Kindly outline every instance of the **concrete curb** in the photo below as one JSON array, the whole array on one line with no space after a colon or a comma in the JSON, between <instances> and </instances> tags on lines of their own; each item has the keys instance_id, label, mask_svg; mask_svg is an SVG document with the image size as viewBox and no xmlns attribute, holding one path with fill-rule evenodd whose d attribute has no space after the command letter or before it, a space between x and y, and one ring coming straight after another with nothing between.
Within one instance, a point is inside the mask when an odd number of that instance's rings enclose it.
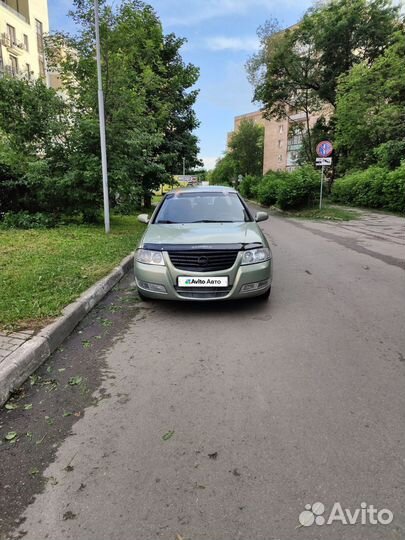
<instances>
[{"instance_id":1,"label":"concrete curb","mask_svg":"<svg viewBox=\"0 0 405 540\"><path fill-rule=\"evenodd\" d=\"M87 314L123 277L133 266L133 259L134 253L132 253L122 260L119 266L115 267L110 274L85 291L77 300L64 308L60 317L44 328L32 338L27 341L7 357L0 365L0 407L6 402L12 392L20 386L52 353L64 340Z\"/></svg>"}]
</instances>

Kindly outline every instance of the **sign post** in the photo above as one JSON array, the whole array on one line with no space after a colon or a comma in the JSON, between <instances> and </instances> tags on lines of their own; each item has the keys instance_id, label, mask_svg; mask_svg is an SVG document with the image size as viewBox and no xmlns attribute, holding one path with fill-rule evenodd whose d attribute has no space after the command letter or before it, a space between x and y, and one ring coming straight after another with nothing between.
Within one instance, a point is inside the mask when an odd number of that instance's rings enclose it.
<instances>
[{"instance_id":1,"label":"sign post","mask_svg":"<svg viewBox=\"0 0 405 540\"><path fill-rule=\"evenodd\" d=\"M329 141L321 141L316 148L317 155L320 156L316 160L316 166L321 166L321 175L320 194L319 209L322 209L323 190L324 174L324 167L332 165L332 158L330 157L333 151L333 144Z\"/></svg>"},{"instance_id":2,"label":"sign post","mask_svg":"<svg viewBox=\"0 0 405 540\"><path fill-rule=\"evenodd\" d=\"M110 218L109 199L108 182L107 159L106 143L105 124L104 99L102 83L101 64L100 39L99 20L99 11L98 0L94 0L94 17L95 25L96 47L97 72L98 88L99 121L102 172L103 192L105 233L110 233Z\"/></svg>"}]
</instances>

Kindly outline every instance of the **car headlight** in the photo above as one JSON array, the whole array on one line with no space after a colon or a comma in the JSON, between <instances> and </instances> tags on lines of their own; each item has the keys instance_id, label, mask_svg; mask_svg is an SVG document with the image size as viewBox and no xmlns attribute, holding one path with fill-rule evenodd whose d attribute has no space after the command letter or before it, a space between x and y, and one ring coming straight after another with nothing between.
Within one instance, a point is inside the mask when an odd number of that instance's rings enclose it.
<instances>
[{"instance_id":1,"label":"car headlight","mask_svg":"<svg viewBox=\"0 0 405 540\"><path fill-rule=\"evenodd\" d=\"M142 249L138 249L135 256L137 261L145 264L160 265L164 266L165 264L162 252Z\"/></svg>"},{"instance_id":2,"label":"car headlight","mask_svg":"<svg viewBox=\"0 0 405 540\"><path fill-rule=\"evenodd\" d=\"M243 252L241 265L246 265L264 262L271 259L271 253L269 248L260 248L258 249L251 249Z\"/></svg>"}]
</instances>

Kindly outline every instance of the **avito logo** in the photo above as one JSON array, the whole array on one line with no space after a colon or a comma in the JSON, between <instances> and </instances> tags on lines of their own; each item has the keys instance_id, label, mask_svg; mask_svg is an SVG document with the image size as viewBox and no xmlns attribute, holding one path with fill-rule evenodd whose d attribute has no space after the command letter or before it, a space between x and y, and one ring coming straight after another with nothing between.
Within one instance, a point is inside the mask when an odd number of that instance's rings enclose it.
<instances>
[{"instance_id":1,"label":"avito logo","mask_svg":"<svg viewBox=\"0 0 405 540\"><path fill-rule=\"evenodd\" d=\"M324 516L325 512L325 505L319 501L315 503L305 505L305 510L300 513L299 518L300 526L323 525L329 525L335 522L339 522L343 525L352 525L359 524L364 525L368 524L373 525L389 525L393 520L393 513L388 509L383 509L379 510L372 505L367 505L367 502L362 502L359 508L352 510L348 508L343 508L339 502L335 502L328 516Z\"/></svg>"}]
</instances>

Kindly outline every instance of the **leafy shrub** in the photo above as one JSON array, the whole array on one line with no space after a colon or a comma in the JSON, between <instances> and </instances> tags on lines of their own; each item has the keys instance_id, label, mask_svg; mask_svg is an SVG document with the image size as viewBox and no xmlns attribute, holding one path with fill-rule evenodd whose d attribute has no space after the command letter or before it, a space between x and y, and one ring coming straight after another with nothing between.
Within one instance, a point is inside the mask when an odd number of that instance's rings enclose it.
<instances>
[{"instance_id":1,"label":"leafy shrub","mask_svg":"<svg viewBox=\"0 0 405 540\"><path fill-rule=\"evenodd\" d=\"M298 169L292 172L270 171L259 181L252 182L250 179L244 189L261 204L266 206L277 205L284 210L296 209L312 205L318 196L320 179L318 172L314 170L311 166L307 166Z\"/></svg>"},{"instance_id":2,"label":"leafy shrub","mask_svg":"<svg viewBox=\"0 0 405 540\"><path fill-rule=\"evenodd\" d=\"M249 198L253 198L254 197L256 192L257 192L257 188L261 178L250 175L247 175L242 181L240 185L240 193L241 193L243 197Z\"/></svg>"},{"instance_id":3,"label":"leafy shrub","mask_svg":"<svg viewBox=\"0 0 405 540\"><path fill-rule=\"evenodd\" d=\"M266 206L271 206L277 203L278 196L278 192L281 185L283 181L285 175L281 173L274 172L270 172L265 176L257 187L256 193L256 197L259 203Z\"/></svg>"},{"instance_id":4,"label":"leafy shrub","mask_svg":"<svg viewBox=\"0 0 405 540\"><path fill-rule=\"evenodd\" d=\"M297 209L313 205L318 198L320 186L320 180L319 173L310 166L306 166L285 174L284 179L280 184L277 190L277 205L284 210L288 210Z\"/></svg>"},{"instance_id":5,"label":"leafy shrub","mask_svg":"<svg viewBox=\"0 0 405 540\"><path fill-rule=\"evenodd\" d=\"M402 166L390 172L386 169L381 167L371 167L363 171L355 172L335 182L333 188L333 200L340 203L371 208L383 208L394 211L405 212L405 165Z\"/></svg>"},{"instance_id":6,"label":"leafy shrub","mask_svg":"<svg viewBox=\"0 0 405 540\"><path fill-rule=\"evenodd\" d=\"M56 227L56 218L52 215L38 212L36 213L30 213L27 211L21 211L19 212L8 212L4 214L3 218L0 222L0 227L4 229L16 228L19 229L48 228Z\"/></svg>"},{"instance_id":7,"label":"leafy shrub","mask_svg":"<svg viewBox=\"0 0 405 540\"><path fill-rule=\"evenodd\" d=\"M386 177L383 184L383 192L384 208L388 209L388 210L405 214L405 164L389 173Z\"/></svg>"},{"instance_id":8,"label":"leafy shrub","mask_svg":"<svg viewBox=\"0 0 405 540\"><path fill-rule=\"evenodd\" d=\"M332 188L332 195L333 201L343 204L347 204L348 205L353 204L354 198L354 187L358 181L356 173L350 175L335 181Z\"/></svg>"},{"instance_id":9,"label":"leafy shrub","mask_svg":"<svg viewBox=\"0 0 405 540\"><path fill-rule=\"evenodd\" d=\"M405 140L392 140L382 144L373 150L374 155L376 158L379 166L387 168L391 170L401 165L401 161L405 153Z\"/></svg>"}]
</instances>

